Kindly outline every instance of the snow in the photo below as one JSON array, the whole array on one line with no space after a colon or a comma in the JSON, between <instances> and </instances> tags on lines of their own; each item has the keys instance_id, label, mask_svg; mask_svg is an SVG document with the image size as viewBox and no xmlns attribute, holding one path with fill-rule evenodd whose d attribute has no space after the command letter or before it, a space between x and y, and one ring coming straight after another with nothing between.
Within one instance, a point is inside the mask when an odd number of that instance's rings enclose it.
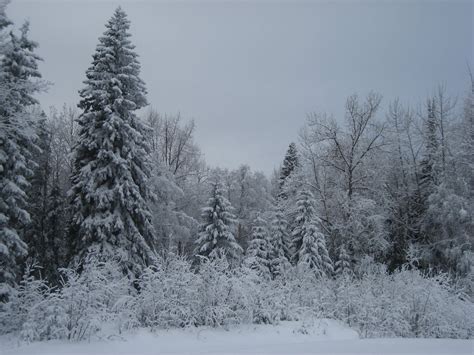
<instances>
[{"instance_id":1,"label":"snow","mask_svg":"<svg viewBox=\"0 0 474 355\"><path fill-rule=\"evenodd\" d=\"M135 333L112 339L94 340L88 342L70 343L62 341L54 341L19 345L10 339L0 337L0 355L23 355L42 354L53 355L76 354L133 354L140 355L163 354L187 354L191 353L206 354L395 354L473 354L473 340L445 339L412 339L404 338L360 339L357 332L333 320L321 319L310 322L283 322L278 325L244 325L223 329L203 327L195 328L150 331L143 328Z\"/></svg>"}]
</instances>

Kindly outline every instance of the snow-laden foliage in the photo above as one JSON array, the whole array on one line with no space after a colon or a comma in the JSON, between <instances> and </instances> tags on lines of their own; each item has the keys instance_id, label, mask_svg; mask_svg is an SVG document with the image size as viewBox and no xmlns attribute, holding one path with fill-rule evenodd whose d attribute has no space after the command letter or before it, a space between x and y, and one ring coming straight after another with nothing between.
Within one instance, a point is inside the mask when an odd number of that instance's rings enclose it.
<instances>
[{"instance_id":1,"label":"snow-laden foliage","mask_svg":"<svg viewBox=\"0 0 474 355\"><path fill-rule=\"evenodd\" d=\"M336 276L337 275L341 275L345 273L350 273L351 271L350 261L344 245L343 244L339 247L339 251L337 261L334 263Z\"/></svg>"},{"instance_id":2,"label":"snow-laden foliage","mask_svg":"<svg viewBox=\"0 0 474 355\"><path fill-rule=\"evenodd\" d=\"M474 310L473 303L462 301L464 295L451 284L447 275L440 275L432 277L425 277L420 271L406 269L390 274L383 265L367 263L368 267L361 277L352 277L347 274L335 280L336 298L334 308L334 317L343 320L352 326L356 326L363 337L382 336L423 337L454 337L469 338L473 336L474 326L472 319L469 315Z\"/></svg>"},{"instance_id":3,"label":"snow-laden foliage","mask_svg":"<svg viewBox=\"0 0 474 355\"><path fill-rule=\"evenodd\" d=\"M147 184L150 176L150 169L148 156L149 150L148 142L145 138L147 129L134 112L146 105L146 90L143 82L140 78L140 65L129 37L130 22L122 9L118 8L106 25L106 30L99 40L91 67L86 72L85 88L80 91L81 98L80 107L84 110L78 120L79 128L77 144L75 148L75 162L72 180L73 184L71 191L74 207L74 255L80 259L92 250L107 257L119 255L123 269L135 273L152 262L156 256L156 246L150 212L147 203L150 197L150 192Z\"/></svg>"},{"instance_id":4,"label":"snow-laden foliage","mask_svg":"<svg viewBox=\"0 0 474 355\"><path fill-rule=\"evenodd\" d=\"M299 261L300 254L299 253L303 245L304 240L304 236L308 234L308 230L307 229L311 226L315 216L314 199L312 193L306 189L304 189L299 192L298 197L296 203L296 211L295 215L294 224L292 227L291 239L292 243L291 245L292 251L292 260L296 265Z\"/></svg>"},{"instance_id":5,"label":"snow-laden foliage","mask_svg":"<svg viewBox=\"0 0 474 355\"><path fill-rule=\"evenodd\" d=\"M343 320L365 337L380 336L473 338L473 194L474 80L461 115L441 88L416 115L396 102L390 105L384 123L377 118L382 96L371 92L363 102L355 94L347 99L344 122L325 114L311 114L297 144L291 143L279 171L275 171L271 186L265 175L245 165L233 170L209 169L194 141L194 122L182 123L179 115L163 117L151 110L144 125L136 113L147 105L138 57L129 38L129 20L118 7L99 41L81 93L80 113L65 109L47 119L33 95L42 89L35 50L37 44L29 39L27 23L16 34L4 12L6 0L0 2L0 333L13 333L26 342L55 339L79 340L112 336L138 327L161 328L201 326L220 327L249 323L276 323L282 320L312 320L323 317ZM197 223L203 205L202 224Z\"/></svg>"},{"instance_id":6,"label":"snow-laden foliage","mask_svg":"<svg viewBox=\"0 0 474 355\"><path fill-rule=\"evenodd\" d=\"M18 260L26 255L27 249L23 234L25 228L30 222L26 191L30 184L28 180L33 174L32 168L34 167L33 154L39 150L36 144L36 134L35 129L38 117L32 110L32 106L39 102L33 97L41 88L39 79L41 75L38 70L38 61L42 59L33 52L39 44L29 39L29 25L27 21L21 28L19 37L15 32L11 31L9 41L1 43L0 62L0 300L7 297L17 278L17 274L19 269ZM3 29L9 22L4 15L4 4L0 9L0 37Z\"/></svg>"},{"instance_id":7,"label":"snow-laden foliage","mask_svg":"<svg viewBox=\"0 0 474 355\"><path fill-rule=\"evenodd\" d=\"M244 266L231 268L225 256L209 259L202 257L198 268L193 269L191 262L180 256L169 254L154 265L146 268L135 283L122 275L116 262L101 262L93 257L85 262L81 273L76 269L63 269L63 287L52 290L44 280L33 277L30 268L9 301L0 305L0 332L16 334L25 341L60 339L78 340L111 336L136 327L165 328L198 326L225 327L233 324L258 323L277 323L281 320L309 320L320 317L338 319L358 330L363 337L389 336L470 338L474 335L473 305L466 295L445 275L427 276L418 271L405 268L389 275L385 267L366 258L354 274L344 273L336 278L321 277L295 267L290 268L274 279L267 278Z\"/></svg>"},{"instance_id":8,"label":"snow-laden foliage","mask_svg":"<svg viewBox=\"0 0 474 355\"><path fill-rule=\"evenodd\" d=\"M290 143L281 167L280 174L278 182L279 187L279 191L278 198L283 200L288 198L288 194L286 192L285 185L290 178L293 173L299 166L299 161L297 148L295 143Z\"/></svg>"},{"instance_id":9,"label":"snow-laden foliage","mask_svg":"<svg viewBox=\"0 0 474 355\"><path fill-rule=\"evenodd\" d=\"M23 340L28 341L59 339L66 339L74 341L89 339L93 336L101 334L101 329L119 319L118 314L125 311L114 307L123 298L132 294L136 291L131 287L129 279L124 277L120 270L119 264L113 261L104 263L92 256L82 265L81 273L78 268L62 269L62 284L60 288L51 288L45 280L33 277L34 268L28 267L19 286L12 295L8 303L0 305L0 323L2 327L2 332L17 332Z\"/></svg>"},{"instance_id":10,"label":"snow-laden foliage","mask_svg":"<svg viewBox=\"0 0 474 355\"><path fill-rule=\"evenodd\" d=\"M269 239L269 232L267 227L267 223L262 217L258 216L254 221L254 225L252 229L251 238L249 245L246 251L246 258L244 261L247 267L256 271L261 276L268 279L271 275L272 246Z\"/></svg>"},{"instance_id":11,"label":"snow-laden foliage","mask_svg":"<svg viewBox=\"0 0 474 355\"><path fill-rule=\"evenodd\" d=\"M199 228L198 238L196 241L196 254L208 257L217 257L221 251L226 254L230 259L238 259L243 250L240 245L236 242L233 229L235 225L235 217L233 213L233 208L224 194L224 188L220 182L213 182L211 188L211 197L209 198L207 206L202 209L202 223Z\"/></svg>"},{"instance_id":12,"label":"snow-laden foliage","mask_svg":"<svg viewBox=\"0 0 474 355\"><path fill-rule=\"evenodd\" d=\"M281 207L277 207L274 212L270 227L270 234L269 241L271 249L270 254L270 269L273 276L281 275L290 266L291 252L291 241L288 229L288 223L285 218L283 210Z\"/></svg>"},{"instance_id":13,"label":"snow-laden foliage","mask_svg":"<svg viewBox=\"0 0 474 355\"><path fill-rule=\"evenodd\" d=\"M303 233L303 238L301 247L298 251L298 267L306 270L306 271L315 273L319 277L330 276L333 272L333 263L329 256L326 246L325 236L320 230L318 226L320 223L316 217L311 221L304 226Z\"/></svg>"}]
</instances>

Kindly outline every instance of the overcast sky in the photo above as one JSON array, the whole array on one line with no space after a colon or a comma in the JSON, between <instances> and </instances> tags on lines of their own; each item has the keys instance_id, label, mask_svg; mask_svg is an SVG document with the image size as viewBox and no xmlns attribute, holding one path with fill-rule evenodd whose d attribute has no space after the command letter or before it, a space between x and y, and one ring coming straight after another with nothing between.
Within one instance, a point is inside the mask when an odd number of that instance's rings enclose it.
<instances>
[{"instance_id":1,"label":"overcast sky","mask_svg":"<svg viewBox=\"0 0 474 355\"><path fill-rule=\"evenodd\" d=\"M31 21L31 37L40 43L38 53L45 59L40 67L44 78L54 83L49 92L40 96L44 108L54 105L75 104L99 36L103 33L105 23L119 4L123 7L132 22L131 34L142 65L142 77L147 84L149 103L161 113L180 113L186 118L194 118L197 125L196 139L209 164L232 168L244 163L268 173L280 163L289 143L295 140L308 112L322 110L342 117L345 97L356 92L363 96L372 89L384 95L384 108L395 96L408 103L421 102L441 82L446 82L451 93L461 95L467 88L467 63L473 63L473 1L304 1L161 1L13 0L6 11L18 26L25 18Z\"/></svg>"}]
</instances>

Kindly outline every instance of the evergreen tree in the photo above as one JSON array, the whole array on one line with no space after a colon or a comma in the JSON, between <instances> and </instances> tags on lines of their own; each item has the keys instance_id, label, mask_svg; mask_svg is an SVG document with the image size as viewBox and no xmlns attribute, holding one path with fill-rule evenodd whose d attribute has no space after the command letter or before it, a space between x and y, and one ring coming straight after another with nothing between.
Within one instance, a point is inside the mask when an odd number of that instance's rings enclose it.
<instances>
[{"instance_id":1,"label":"evergreen tree","mask_svg":"<svg viewBox=\"0 0 474 355\"><path fill-rule=\"evenodd\" d=\"M285 218L282 208L277 207L272 221L271 236L270 241L271 245L270 266L273 277L282 274L283 270L289 266L289 262L291 258L291 243L288 231L288 224Z\"/></svg>"},{"instance_id":2,"label":"evergreen tree","mask_svg":"<svg viewBox=\"0 0 474 355\"><path fill-rule=\"evenodd\" d=\"M326 247L325 237L318 227L320 221L316 220L306 221L302 228L302 243L300 248L297 253L298 255L298 267L311 269L318 277L323 277L330 276L333 272L332 262Z\"/></svg>"},{"instance_id":3,"label":"evergreen tree","mask_svg":"<svg viewBox=\"0 0 474 355\"><path fill-rule=\"evenodd\" d=\"M27 210L31 218L31 222L26 229L25 234L25 241L28 246L28 256L32 258L42 268L46 267L51 263L51 259L46 257L47 245L45 235L49 227L46 224L46 218L48 207L49 184L51 168L50 164L51 160L51 149L50 144L51 136L46 126L46 121L43 114L38 126L37 134L38 134L37 144L40 150L33 158L35 165L33 169L33 175L30 181L30 185L27 191L28 198L27 205Z\"/></svg>"},{"instance_id":4,"label":"evergreen tree","mask_svg":"<svg viewBox=\"0 0 474 355\"><path fill-rule=\"evenodd\" d=\"M429 198L431 194L435 192L438 181L438 151L439 145L436 119L435 114L436 109L434 100L428 100L427 107L427 117L424 123L424 146L423 157L420 163L420 173L418 189L417 204L417 208L415 212L417 223L417 241L428 247L434 238L427 231L425 220L427 212L429 208ZM431 251L428 250L426 257L420 264L423 267L429 267L427 264L427 259L432 259L431 255Z\"/></svg>"},{"instance_id":5,"label":"evergreen tree","mask_svg":"<svg viewBox=\"0 0 474 355\"><path fill-rule=\"evenodd\" d=\"M347 273L351 271L350 263L350 259L345 248L344 244L341 244L339 251L338 259L335 264L335 274L337 275L341 275Z\"/></svg>"},{"instance_id":6,"label":"evergreen tree","mask_svg":"<svg viewBox=\"0 0 474 355\"><path fill-rule=\"evenodd\" d=\"M32 153L38 149L35 144L35 136L36 115L29 111L30 107L38 103L33 96L40 88L35 78L40 78L37 62L40 58L33 51L38 45L28 38L29 24L25 23L21 28L19 37L11 31L9 44L2 46L0 73L0 299L8 298L11 285L14 284L18 268L17 259L26 255L27 247L24 241L23 231L30 221L30 216L26 208L27 204L26 190L29 186L28 179L33 175L32 168L35 164L31 159ZM0 8L0 25L4 27L8 22L3 13L4 8Z\"/></svg>"},{"instance_id":7,"label":"evergreen tree","mask_svg":"<svg viewBox=\"0 0 474 355\"><path fill-rule=\"evenodd\" d=\"M428 100L428 115L425 124L425 147L424 156L421 162L420 186L421 201L423 205L429 196L433 191L434 187L438 182L438 150L439 146L435 113L435 104L434 100Z\"/></svg>"},{"instance_id":8,"label":"evergreen tree","mask_svg":"<svg viewBox=\"0 0 474 355\"><path fill-rule=\"evenodd\" d=\"M208 205L203 209L202 214L203 223L200 225L199 230L198 238L195 242L197 246L196 250L196 254L207 257L217 257L222 252L226 254L228 258L236 260L239 257L243 250L236 241L232 230L235 224L235 217L232 213L233 209L230 203L225 196L225 192L221 183L216 182L211 185L211 196L208 201Z\"/></svg>"},{"instance_id":9,"label":"evergreen tree","mask_svg":"<svg viewBox=\"0 0 474 355\"><path fill-rule=\"evenodd\" d=\"M271 245L269 241L268 231L266 225L266 221L259 217L257 217L253 223L254 225L251 234L251 240L247 249L246 256L245 265L254 270L260 275L267 278L270 278L271 262Z\"/></svg>"},{"instance_id":10,"label":"evergreen tree","mask_svg":"<svg viewBox=\"0 0 474 355\"><path fill-rule=\"evenodd\" d=\"M143 81L139 78L140 66L129 37L130 22L122 9L118 8L108 22L103 36L99 40L91 67L86 72L85 88L80 91L81 100L79 106L83 111L78 120L79 129L75 155L71 194L73 199L74 219L74 253L80 258L92 251L106 257L120 257L124 271L139 272L143 267L152 263L156 259L154 234L147 202L151 195L146 183L150 176L150 166L148 158L149 147L145 138L146 128L134 112L148 104L145 97L146 91Z\"/></svg>"},{"instance_id":11,"label":"evergreen tree","mask_svg":"<svg viewBox=\"0 0 474 355\"><path fill-rule=\"evenodd\" d=\"M299 260L299 250L301 250L302 245L304 236L306 232L306 228L311 225L315 213L314 206L313 207L314 202L313 195L306 188L300 191L296 204L296 210L295 223L292 232L291 248L292 258L292 263L297 264Z\"/></svg>"},{"instance_id":12,"label":"evergreen tree","mask_svg":"<svg viewBox=\"0 0 474 355\"><path fill-rule=\"evenodd\" d=\"M12 23L5 13L6 8L7 4L8 6L9 0L0 0L0 52L3 56L4 52L5 48L4 48L6 40L5 41L6 34L6 30Z\"/></svg>"},{"instance_id":13,"label":"evergreen tree","mask_svg":"<svg viewBox=\"0 0 474 355\"><path fill-rule=\"evenodd\" d=\"M280 191L278 197L281 199L287 199L287 194L284 188L287 180L299 165L298 154L297 149L295 143L290 143L289 147L285 156L282 167L280 172L279 183L279 187Z\"/></svg>"},{"instance_id":14,"label":"evergreen tree","mask_svg":"<svg viewBox=\"0 0 474 355\"><path fill-rule=\"evenodd\" d=\"M67 197L61 191L59 184L59 180L56 176L52 182L52 186L49 193L47 203L47 209L45 219L45 224L47 228L45 232L45 258L48 262L44 264L45 273L49 280L54 282L58 280L58 269L66 266L68 257L67 253L68 251L67 244L68 240L67 231L67 222L69 221L67 213Z\"/></svg>"}]
</instances>

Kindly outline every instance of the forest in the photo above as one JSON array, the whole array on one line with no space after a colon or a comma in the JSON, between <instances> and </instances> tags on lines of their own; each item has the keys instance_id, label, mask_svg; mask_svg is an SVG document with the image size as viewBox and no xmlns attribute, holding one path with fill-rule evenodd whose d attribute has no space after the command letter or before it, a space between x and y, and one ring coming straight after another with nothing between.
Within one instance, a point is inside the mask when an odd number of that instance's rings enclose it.
<instances>
[{"instance_id":1,"label":"forest","mask_svg":"<svg viewBox=\"0 0 474 355\"><path fill-rule=\"evenodd\" d=\"M413 107L375 92L347 97L342 118L323 112L309 112L295 142L280 142L288 149L270 177L243 164L236 169L223 169L207 164L195 138L196 123L178 114L161 114L147 98L146 79L140 76L140 64L130 33L130 22L123 8L116 8L99 37L92 61L85 74L77 107L68 105L45 110L36 97L50 85L37 69L41 60L28 22L16 27L5 13L7 2L0 2L0 334L10 334L26 342L53 340L79 341L144 328L226 327L242 324L277 324L283 321L324 318L338 320L357 330L361 337L417 337L473 339L474 331L473 308L474 104L474 77L466 65L466 86L463 97L449 97L446 83L433 88L431 95Z\"/></svg>"}]
</instances>

